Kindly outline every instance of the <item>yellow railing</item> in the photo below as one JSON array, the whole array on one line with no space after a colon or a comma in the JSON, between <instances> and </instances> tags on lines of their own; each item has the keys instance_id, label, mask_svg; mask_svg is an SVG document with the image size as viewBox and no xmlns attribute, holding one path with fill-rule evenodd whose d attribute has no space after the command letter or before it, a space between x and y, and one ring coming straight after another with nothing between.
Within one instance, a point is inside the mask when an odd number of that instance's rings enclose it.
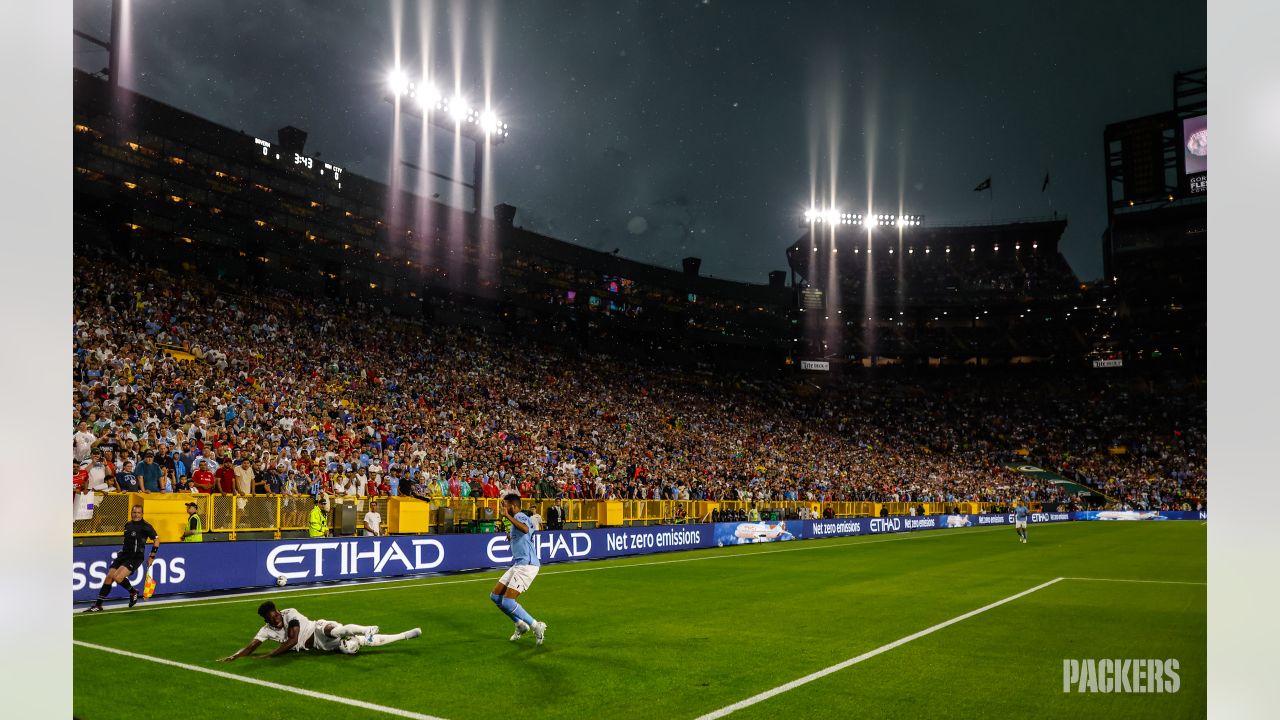
<instances>
[{"instance_id":1,"label":"yellow railing","mask_svg":"<svg viewBox=\"0 0 1280 720\"><path fill-rule=\"evenodd\" d=\"M120 536L132 505L143 503L145 516L156 526L164 541L179 538L186 521L185 503L194 501L207 533L226 533L231 540L239 533L271 533L278 538L284 532L307 530L312 501L311 496L111 493L99 496L92 518L73 520L73 537ZM564 523L570 527L666 524L706 522L726 512L738 512L749 515L753 507L766 519L775 510L790 516L806 514L800 511L807 508L809 517L867 517L910 514L910 508L923 506L926 514L993 512L994 503L926 503L846 501L836 502L791 501L563 500L558 502L565 512ZM331 503L353 502L356 509L356 529L359 534L364 514L371 505L382 515L385 531L397 531L392 525L390 503L400 503L399 508L410 506L425 510L426 521L415 521L410 532L436 532L443 530L441 508L452 508L452 529L465 530L477 522L491 521L499 516L498 498L436 498L430 501L407 499L333 497ZM522 503L527 512L537 511L546 526L555 499L525 499ZM328 524L332 530L337 512L330 512ZM1032 503L1031 511L1040 511L1039 504Z\"/></svg>"}]
</instances>

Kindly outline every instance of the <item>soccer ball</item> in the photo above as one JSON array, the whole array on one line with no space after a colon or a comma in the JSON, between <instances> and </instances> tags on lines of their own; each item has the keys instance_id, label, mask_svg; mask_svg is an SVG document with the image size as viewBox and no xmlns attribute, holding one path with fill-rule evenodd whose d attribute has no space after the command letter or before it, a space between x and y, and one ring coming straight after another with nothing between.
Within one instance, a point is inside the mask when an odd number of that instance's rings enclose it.
<instances>
[{"instance_id":1,"label":"soccer ball","mask_svg":"<svg viewBox=\"0 0 1280 720\"><path fill-rule=\"evenodd\" d=\"M276 585L281 588L287 584L287 576L281 575L276 578Z\"/></svg>"}]
</instances>

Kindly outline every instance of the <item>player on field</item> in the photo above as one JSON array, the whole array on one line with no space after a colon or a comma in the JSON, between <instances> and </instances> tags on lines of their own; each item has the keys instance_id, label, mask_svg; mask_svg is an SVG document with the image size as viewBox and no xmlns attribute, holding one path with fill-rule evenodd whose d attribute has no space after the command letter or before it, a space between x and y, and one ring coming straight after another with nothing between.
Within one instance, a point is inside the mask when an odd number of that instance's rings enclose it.
<instances>
[{"instance_id":1,"label":"player on field","mask_svg":"<svg viewBox=\"0 0 1280 720\"><path fill-rule=\"evenodd\" d=\"M363 646L378 646L418 637L423 633L419 627L402 633L387 635L379 634L379 627L340 623L326 620L310 620L294 609L278 610L272 601L266 601L259 606L258 613L266 623L258 632L249 644L232 655L218 659L222 662L229 662L252 654L264 641L272 640L280 645L259 659L273 657L292 650L300 652L312 649L347 654L356 654Z\"/></svg>"},{"instance_id":2,"label":"player on field","mask_svg":"<svg viewBox=\"0 0 1280 720\"><path fill-rule=\"evenodd\" d=\"M1015 527L1019 536L1020 542L1027 543L1027 532L1028 510L1026 503L1022 499L1018 499L1015 503L1015 507L1014 511L1015 517Z\"/></svg>"},{"instance_id":3,"label":"player on field","mask_svg":"<svg viewBox=\"0 0 1280 720\"><path fill-rule=\"evenodd\" d=\"M498 608L515 622L515 631L509 640L516 641L532 628L539 646L543 643L546 626L544 622L536 621L516 600L522 593L526 592L538 573L540 562L532 538L530 519L520 508L520 494L510 493L503 497L499 505L500 512L510 525L509 533L512 558L512 565L501 577L489 597Z\"/></svg>"},{"instance_id":4,"label":"player on field","mask_svg":"<svg viewBox=\"0 0 1280 720\"><path fill-rule=\"evenodd\" d=\"M123 546L113 560L93 605L82 612L102 612L104 601L110 593L113 583L117 583L129 593L129 607L133 607L138 601L140 591L132 586L128 578L143 562L143 550L148 540L153 541L153 547L148 560L148 564L155 559L160 543L159 537L153 526L143 519L143 506L139 504L131 507L131 519L124 525Z\"/></svg>"}]
</instances>

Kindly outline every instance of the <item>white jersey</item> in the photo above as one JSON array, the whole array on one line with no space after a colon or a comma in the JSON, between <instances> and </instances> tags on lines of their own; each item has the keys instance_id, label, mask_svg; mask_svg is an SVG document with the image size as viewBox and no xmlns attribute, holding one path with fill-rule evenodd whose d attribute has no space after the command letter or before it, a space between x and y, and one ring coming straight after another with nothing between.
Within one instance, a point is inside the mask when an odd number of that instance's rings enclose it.
<instances>
[{"instance_id":1,"label":"white jersey","mask_svg":"<svg viewBox=\"0 0 1280 720\"><path fill-rule=\"evenodd\" d=\"M313 636L315 628L315 623L294 609L288 608L280 611L283 618L284 627L278 629L266 623L255 636L255 640L262 641L271 640L282 644L288 641L288 626L296 620L299 624L298 641L294 648L295 651L302 651L307 649L305 646L308 638Z\"/></svg>"}]
</instances>

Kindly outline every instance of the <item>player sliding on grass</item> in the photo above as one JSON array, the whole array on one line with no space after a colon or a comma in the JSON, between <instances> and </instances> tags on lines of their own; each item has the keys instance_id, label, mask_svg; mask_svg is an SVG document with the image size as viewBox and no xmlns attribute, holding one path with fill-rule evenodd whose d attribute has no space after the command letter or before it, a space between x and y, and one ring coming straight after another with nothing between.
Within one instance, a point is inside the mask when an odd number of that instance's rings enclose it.
<instances>
[{"instance_id":1,"label":"player sliding on grass","mask_svg":"<svg viewBox=\"0 0 1280 720\"><path fill-rule=\"evenodd\" d=\"M1015 528L1019 536L1020 542L1027 543L1027 531L1028 509L1025 503L1022 499L1017 499L1015 506Z\"/></svg>"},{"instance_id":2,"label":"player sliding on grass","mask_svg":"<svg viewBox=\"0 0 1280 720\"><path fill-rule=\"evenodd\" d=\"M289 651L317 650L347 654L356 654L363 646L379 646L402 640L419 637L423 632L418 627L402 633L389 635L378 634L379 627L340 623L323 620L311 621L293 608L278 611L273 601L266 601L259 606L258 613L266 623L249 644L234 654L218 660L222 662L229 662L252 654L264 641L273 640L280 645L266 655L256 656L260 658L274 657Z\"/></svg>"},{"instance_id":3,"label":"player sliding on grass","mask_svg":"<svg viewBox=\"0 0 1280 720\"><path fill-rule=\"evenodd\" d=\"M536 621L516 600L522 593L526 592L538 573L540 563L530 529L530 517L520 509L520 495L511 492L502 498L499 508L502 515L510 524L509 537L513 559L512 565L501 577L489 597L498 608L515 622L515 631L509 640L516 641L532 628L539 646L543 643L546 627L544 622Z\"/></svg>"}]
</instances>

